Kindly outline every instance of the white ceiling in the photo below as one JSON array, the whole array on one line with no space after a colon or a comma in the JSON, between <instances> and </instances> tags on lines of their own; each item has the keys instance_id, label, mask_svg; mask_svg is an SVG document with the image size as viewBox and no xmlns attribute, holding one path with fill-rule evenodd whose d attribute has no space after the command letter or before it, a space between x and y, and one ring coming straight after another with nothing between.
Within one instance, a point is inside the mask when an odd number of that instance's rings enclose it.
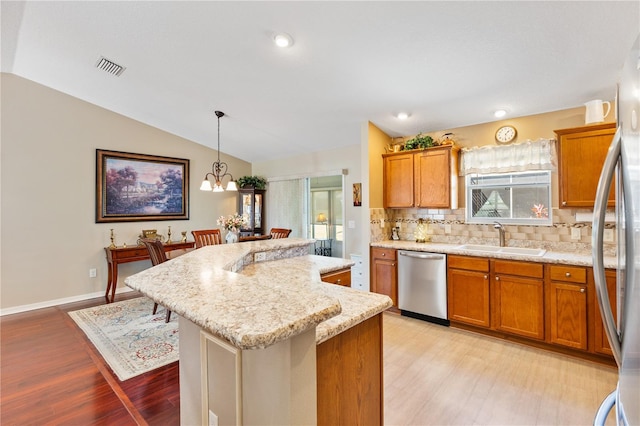
<instances>
[{"instance_id":1,"label":"white ceiling","mask_svg":"<svg viewBox=\"0 0 640 426\"><path fill-rule=\"evenodd\" d=\"M613 99L618 72L640 29L640 1L428 2L186 2L182 1L162 2L16 2L2 1L2 71L13 73L193 141L215 148L217 143L216 109L228 114L221 121L221 151L247 161L254 162L360 143L360 126L369 120L392 136L410 135L497 120L491 114L497 108L509 109L507 118L576 107L591 99ZM101 55L127 68L119 78L99 70L94 66ZM272 34L279 31L290 33L296 42L288 49L278 49L272 42ZM402 123L392 114L407 110L411 117Z\"/></svg>"}]
</instances>

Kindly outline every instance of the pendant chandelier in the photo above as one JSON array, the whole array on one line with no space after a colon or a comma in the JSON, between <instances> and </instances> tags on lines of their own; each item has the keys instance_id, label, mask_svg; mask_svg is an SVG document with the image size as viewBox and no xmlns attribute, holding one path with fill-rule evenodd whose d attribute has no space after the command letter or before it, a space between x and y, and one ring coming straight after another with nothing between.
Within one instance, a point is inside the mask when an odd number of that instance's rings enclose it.
<instances>
[{"instance_id":1,"label":"pendant chandelier","mask_svg":"<svg viewBox=\"0 0 640 426\"><path fill-rule=\"evenodd\" d=\"M220 118L226 115L220 111L215 111L218 121L218 156L217 161L212 164L212 172L206 174L204 179L199 189L204 191L223 192L222 181L225 176L229 176L230 180L227 185L226 190L229 191L237 191L237 186L231 174L227 172L228 167L226 163L220 161ZM213 188L208 176L212 176L214 183Z\"/></svg>"}]
</instances>

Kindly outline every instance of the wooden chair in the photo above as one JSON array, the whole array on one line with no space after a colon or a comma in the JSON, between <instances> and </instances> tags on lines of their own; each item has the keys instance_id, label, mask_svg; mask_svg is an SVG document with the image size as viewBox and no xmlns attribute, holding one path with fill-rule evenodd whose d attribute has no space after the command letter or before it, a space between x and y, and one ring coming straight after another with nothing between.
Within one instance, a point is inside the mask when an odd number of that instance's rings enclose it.
<instances>
[{"instance_id":1,"label":"wooden chair","mask_svg":"<svg viewBox=\"0 0 640 426\"><path fill-rule=\"evenodd\" d=\"M150 259L153 266L155 266L167 261L168 260L166 256L162 242L158 240L152 239L143 239L142 241L149 253ZM165 308L166 310L166 315L165 322L170 322L171 311ZM153 314L155 315L158 307L158 303L154 303Z\"/></svg>"},{"instance_id":2,"label":"wooden chair","mask_svg":"<svg viewBox=\"0 0 640 426\"><path fill-rule=\"evenodd\" d=\"M191 232L195 239L196 249L207 245L213 245L222 244L221 233L219 229L211 229L209 230L196 230Z\"/></svg>"},{"instance_id":3,"label":"wooden chair","mask_svg":"<svg viewBox=\"0 0 640 426\"><path fill-rule=\"evenodd\" d=\"M287 238L291 232L292 231L291 229L279 228L271 228L270 234L272 239Z\"/></svg>"}]
</instances>

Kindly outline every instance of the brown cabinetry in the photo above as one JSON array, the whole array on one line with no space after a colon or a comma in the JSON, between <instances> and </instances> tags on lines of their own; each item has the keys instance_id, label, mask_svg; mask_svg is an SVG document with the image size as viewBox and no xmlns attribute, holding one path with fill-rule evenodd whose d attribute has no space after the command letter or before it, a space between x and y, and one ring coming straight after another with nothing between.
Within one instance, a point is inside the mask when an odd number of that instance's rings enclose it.
<instances>
[{"instance_id":1,"label":"brown cabinetry","mask_svg":"<svg viewBox=\"0 0 640 426\"><path fill-rule=\"evenodd\" d=\"M540 340L544 340L544 300L543 265L534 263L503 260L494 260L494 275L492 292L494 296L494 319L495 329L504 332Z\"/></svg>"},{"instance_id":2,"label":"brown cabinetry","mask_svg":"<svg viewBox=\"0 0 640 426\"><path fill-rule=\"evenodd\" d=\"M587 275L587 268L582 267L559 265L549 265L548 300L549 330L549 342L555 344L583 350L588 350L587 338L588 334L587 313L588 308Z\"/></svg>"},{"instance_id":3,"label":"brown cabinetry","mask_svg":"<svg viewBox=\"0 0 640 426\"><path fill-rule=\"evenodd\" d=\"M594 352L607 355L613 356L613 355L603 324L600 311L597 300L594 300L595 312L593 324L594 326L594 343L593 348ZM606 270L605 275L606 283L608 291L610 306L615 320L617 317L617 306L616 299L617 295L616 272L615 270Z\"/></svg>"},{"instance_id":4,"label":"brown cabinetry","mask_svg":"<svg viewBox=\"0 0 640 426\"><path fill-rule=\"evenodd\" d=\"M609 147L615 132L615 123L607 123L603 124L558 130L554 131L558 138L558 172L560 203L560 207L593 207L599 177ZM614 206L614 190L609 193L609 206Z\"/></svg>"},{"instance_id":5,"label":"brown cabinetry","mask_svg":"<svg viewBox=\"0 0 640 426\"><path fill-rule=\"evenodd\" d=\"M412 152L383 154L383 202L385 208L408 208L412 207L431 208L457 208L457 181L458 149L452 145L446 145Z\"/></svg>"},{"instance_id":6,"label":"brown cabinetry","mask_svg":"<svg viewBox=\"0 0 640 426\"><path fill-rule=\"evenodd\" d=\"M448 255L448 270L447 279L449 320L486 328L490 327L489 271L489 259L463 256Z\"/></svg>"},{"instance_id":7,"label":"brown cabinetry","mask_svg":"<svg viewBox=\"0 0 640 426\"><path fill-rule=\"evenodd\" d=\"M351 283L351 268L342 269L337 271L331 272L326 273L321 275L321 281L328 283L340 285L350 287Z\"/></svg>"},{"instance_id":8,"label":"brown cabinetry","mask_svg":"<svg viewBox=\"0 0 640 426\"><path fill-rule=\"evenodd\" d=\"M392 300L394 308L397 308L397 255L395 249L371 247L371 291L389 296Z\"/></svg>"}]
</instances>

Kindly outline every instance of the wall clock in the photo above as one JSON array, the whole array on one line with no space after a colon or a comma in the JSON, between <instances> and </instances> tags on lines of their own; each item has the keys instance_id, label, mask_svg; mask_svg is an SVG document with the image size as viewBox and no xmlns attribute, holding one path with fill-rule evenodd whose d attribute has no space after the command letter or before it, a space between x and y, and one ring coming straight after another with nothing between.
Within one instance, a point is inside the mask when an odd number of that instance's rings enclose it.
<instances>
[{"instance_id":1,"label":"wall clock","mask_svg":"<svg viewBox=\"0 0 640 426\"><path fill-rule=\"evenodd\" d=\"M508 125L500 127L496 132L495 138L498 143L509 143L513 141L517 135L517 131L515 127Z\"/></svg>"}]
</instances>

